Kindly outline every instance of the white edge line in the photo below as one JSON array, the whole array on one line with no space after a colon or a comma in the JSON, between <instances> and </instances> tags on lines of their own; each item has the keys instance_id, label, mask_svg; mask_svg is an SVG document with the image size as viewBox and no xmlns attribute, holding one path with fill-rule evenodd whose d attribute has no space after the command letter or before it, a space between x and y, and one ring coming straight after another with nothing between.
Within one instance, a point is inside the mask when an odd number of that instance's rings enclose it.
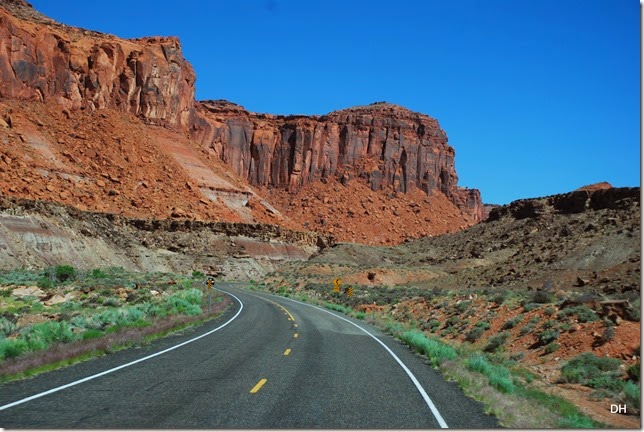
<instances>
[{"instance_id":1,"label":"white edge line","mask_svg":"<svg viewBox=\"0 0 644 432\"><path fill-rule=\"evenodd\" d=\"M243 304L239 298L232 294L225 291L218 290L235 298L240 303L240 309L230 320L218 327L194 338L158 352L136 360L84 378L37 394L8 404L0 406L0 411L22 404L65 389L94 379L133 365L150 359L176 349L209 335L223 328L232 322L240 314L243 309Z\"/></svg>"},{"instance_id":2,"label":"white edge line","mask_svg":"<svg viewBox=\"0 0 644 432\"><path fill-rule=\"evenodd\" d=\"M320 307L299 301L286 297L279 296L268 293L264 293L272 296L287 300L314 308L329 314L347 322L356 327L368 335L380 344L396 361L406 373L412 381L423 398L435 418L438 422L441 428L449 428L449 427L443 418L435 405L422 386L411 371L407 367L395 354L391 349L384 344L381 340L365 329L353 322L345 318Z\"/></svg>"}]
</instances>

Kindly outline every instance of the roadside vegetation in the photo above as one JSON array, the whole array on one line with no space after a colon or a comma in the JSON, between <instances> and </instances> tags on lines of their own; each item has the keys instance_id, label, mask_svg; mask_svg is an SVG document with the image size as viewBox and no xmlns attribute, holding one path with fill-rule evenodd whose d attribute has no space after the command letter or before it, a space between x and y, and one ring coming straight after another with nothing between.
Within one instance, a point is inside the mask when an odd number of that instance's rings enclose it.
<instances>
[{"instance_id":1,"label":"roadside vegetation","mask_svg":"<svg viewBox=\"0 0 644 432\"><path fill-rule=\"evenodd\" d=\"M212 292L214 308L209 316L207 296L204 304L204 275L198 272L185 276L172 274L128 272L121 268L94 269L89 271L80 271L71 266L63 265L38 271L22 270L0 273L0 377L5 381L36 373L146 341L193 323L201 322L224 309L224 297L218 292Z\"/></svg>"},{"instance_id":2,"label":"roadside vegetation","mask_svg":"<svg viewBox=\"0 0 644 432\"><path fill-rule=\"evenodd\" d=\"M330 284L308 282L298 284L254 283L253 288L268 290L284 296L314 303L349 316L366 320L399 339L424 357L448 379L458 382L465 393L485 404L487 412L497 417L503 426L513 428L602 428L608 426L585 415L571 402L545 391L543 379L521 363L528 350L510 352L507 345L520 339L530 344L529 350L542 356L555 356L561 348L560 341L562 334L577 331L580 324L602 325L603 331L594 343L600 346L610 341L615 333L615 323L591 307L582 299L578 301L571 295L564 298L542 291L521 293L489 289L459 293L438 289L430 290L411 287L353 286L354 296L348 297L345 292L334 293ZM562 363L560 382L581 384L591 389L594 398L627 405L630 414L639 415L640 399L639 361L631 365L614 358L598 358L589 352ZM639 320L639 299L634 299L625 313L630 319ZM499 323L497 318L501 305L515 313ZM626 354L639 355L638 351Z\"/></svg>"}]
</instances>

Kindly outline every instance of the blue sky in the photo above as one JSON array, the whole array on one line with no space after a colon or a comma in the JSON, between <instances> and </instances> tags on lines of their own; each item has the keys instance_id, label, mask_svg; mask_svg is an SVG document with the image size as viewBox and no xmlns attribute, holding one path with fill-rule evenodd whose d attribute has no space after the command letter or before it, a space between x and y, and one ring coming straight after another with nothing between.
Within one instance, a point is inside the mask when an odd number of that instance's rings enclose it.
<instances>
[{"instance_id":1,"label":"blue sky","mask_svg":"<svg viewBox=\"0 0 644 432\"><path fill-rule=\"evenodd\" d=\"M384 100L436 117L456 151L456 165L460 186L480 189L484 202L504 204L516 199L566 192L590 183L607 181L616 186L640 186L640 4L634 0L459 0L379 1L347 0L289 1L285 0L185 1L113 0L109 2L30 0L35 8L58 21L127 38L157 35L179 35L185 55L197 73L197 99L228 99L252 111L280 114L323 114L338 109Z\"/></svg>"}]
</instances>

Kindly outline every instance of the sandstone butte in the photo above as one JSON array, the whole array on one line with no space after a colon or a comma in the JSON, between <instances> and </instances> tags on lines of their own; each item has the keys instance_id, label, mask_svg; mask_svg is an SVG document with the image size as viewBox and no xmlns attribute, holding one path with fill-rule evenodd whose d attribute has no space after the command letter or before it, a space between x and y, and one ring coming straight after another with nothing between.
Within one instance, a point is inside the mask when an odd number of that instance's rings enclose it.
<instances>
[{"instance_id":1,"label":"sandstone butte","mask_svg":"<svg viewBox=\"0 0 644 432\"><path fill-rule=\"evenodd\" d=\"M219 158L237 175L259 190L279 189L293 195L308 184L338 180L343 186L353 181L364 182L371 190L406 194L420 190L425 196L444 195L454 207L442 217L456 217L452 231L482 220L485 214L479 191L459 187L454 164L455 153L435 118L384 102L336 111L318 116L256 114L227 101L195 101L195 74L191 66L183 57L179 40L174 37L154 37L126 40L110 35L59 24L39 13L23 0L0 0L0 98L57 105L67 112L109 110L132 114L148 125L160 125L181 134Z\"/></svg>"}]
</instances>

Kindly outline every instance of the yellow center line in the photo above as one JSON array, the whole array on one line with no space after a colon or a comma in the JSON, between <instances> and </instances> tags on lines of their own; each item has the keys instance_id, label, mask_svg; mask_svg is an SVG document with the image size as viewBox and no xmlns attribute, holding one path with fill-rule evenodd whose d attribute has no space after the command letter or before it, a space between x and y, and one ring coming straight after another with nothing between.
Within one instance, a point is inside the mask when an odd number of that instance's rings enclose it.
<instances>
[{"instance_id":1,"label":"yellow center line","mask_svg":"<svg viewBox=\"0 0 644 432\"><path fill-rule=\"evenodd\" d=\"M294 336L294 338L297 338L298 337L298 333L295 333Z\"/></svg>"},{"instance_id":2,"label":"yellow center line","mask_svg":"<svg viewBox=\"0 0 644 432\"><path fill-rule=\"evenodd\" d=\"M291 350L290 348L288 349L286 349L284 353L284 356L288 356L290 354Z\"/></svg>"},{"instance_id":3,"label":"yellow center line","mask_svg":"<svg viewBox=\"0 0 644 432\"><path fill-rule=\"evenodd\" d=\"M290 319L290 320L295 321L295 319L294 318L286 308L279 304L270 300L266 300L276 305L281 308Z\"/></svg>"},{"instance_id":4,"label":"yellow center line","mask_svg":"<svg viewBox=\"0 0 644 432\"><path fill-rule=\"evenodd\" d=\"M260 389L267 381L267 379L263 378L265 379L261 379L250 391L251 394L257 393Z\"/></svg>"},{"instance_id":5,"label":"yellow center line","mask_svg":"<svg viewBox=\"0 0 644 432\"><path fill-rule=\"evenodd\" d=\"M299 324L294 324L294 328L295 326L297 329L298 325Z\"/></svg>"}]
</instances>

